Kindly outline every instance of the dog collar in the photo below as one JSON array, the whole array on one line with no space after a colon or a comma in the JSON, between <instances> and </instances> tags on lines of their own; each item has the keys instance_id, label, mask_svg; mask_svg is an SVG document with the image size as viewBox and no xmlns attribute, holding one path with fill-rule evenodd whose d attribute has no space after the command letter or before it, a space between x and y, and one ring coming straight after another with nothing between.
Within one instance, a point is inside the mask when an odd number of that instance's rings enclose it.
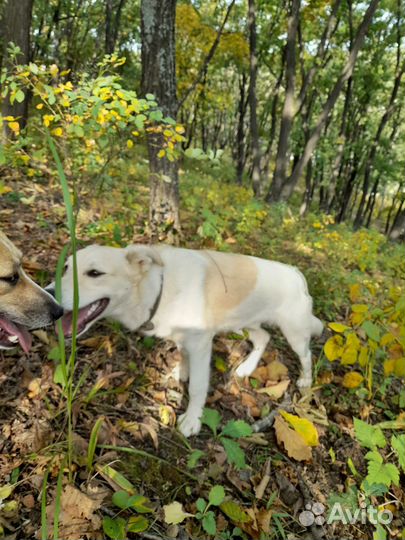
<instances>
[{"instance_id":1,"label":"dog collar","mask_svg":"<svg viewBox=\"0 0 405 540\"><path fill-rule=\"evenodd\" d=\"M150 311L149 317L139 328L140 331L150 331L154 329L154 325L152 322L152 320L158 310L162 295L163 287L163 273L161 276L161 280L159 293Z\"/></svg>"}]
</instances>

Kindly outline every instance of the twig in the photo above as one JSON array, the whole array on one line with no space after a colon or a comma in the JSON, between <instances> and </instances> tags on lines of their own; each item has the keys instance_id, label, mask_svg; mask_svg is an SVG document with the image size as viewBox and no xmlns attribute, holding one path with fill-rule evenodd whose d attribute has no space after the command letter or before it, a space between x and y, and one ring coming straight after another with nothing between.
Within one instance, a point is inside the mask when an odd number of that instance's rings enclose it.
<instances>
[{"instance_id":1,"label":"twig","mask_svg":"<svg viewBox=\"0 0 405 540\"><path fill-rule=\"evenodd\" d=\"M261 432L269 428L273 425L275 418L279 410L282 409L288 411L292 410L292 404L290 395L287 392L282 402L272 411L265 417L259 420L252 424L252 428L254 432Z\"/></svg>"}]
</instances>

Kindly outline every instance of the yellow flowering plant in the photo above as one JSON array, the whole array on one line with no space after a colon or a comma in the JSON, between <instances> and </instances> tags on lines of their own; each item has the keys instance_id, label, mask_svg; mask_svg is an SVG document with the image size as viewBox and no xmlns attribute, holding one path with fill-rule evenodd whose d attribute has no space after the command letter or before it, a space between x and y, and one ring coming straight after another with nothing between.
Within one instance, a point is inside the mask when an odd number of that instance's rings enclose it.
<instances>
[{"instance_id":1,"label":"yellow flowering plant","mask_svg":"<svg viewBox=\"0 0 405 540\"><path fill-rule=\"evenodd\" d=\"M26 90L32 95L32 104L37 114L31 114L27 129L20 132L19 118L8 116L0 117L0 124L6 123L13 136L7 142L0 158L4 163L8 160L12 165L28 165L28 174L33 176L38 165L48 164L48 149L43 136L48 129L56 141L67 173L101 179L108 175L108 168L113 160L126 154L147 133L161 134L162 147L158 156L174 160L177 154L178 143L184 141L183 127L176 124L174 119L164 116L152 94L139 98L135 91L124 88L121 79L114 71L125 62L125 58L112 55L105 58L98 66L98 74L94 77L84 72L77 81L69 80L69 71L60 71L57 65L48 66L31 63L27 65L15 65L12 70L3 69L1 99L8 99L11 103L24 101Z\"/></svg>"},{"instance_id":2,"label":"yellow flowering plant","mask_svg":"<svg viewBox=\"0 0 405 540\"><path fill-rule=\"evenodd\" d=\"M348 325L337 322L330 323L329 327L335 334L326 341L324 348L324 352L327 359L332 362L339 360L342 365L353 368L344 375L342 383L346 388L356 388L365 383L370 398L375 390L374 374L382 375L387 378L393 376L405 378L405 298L400 296L399 289L392 287L389 291L385 303L382 308L373 306L372 299L375 295L371 283L368 288L368 293L372 298L365 298L362 294L362 289L359 284L355 284L350 287L351 311Z\"/></svg>"}]
</instances>

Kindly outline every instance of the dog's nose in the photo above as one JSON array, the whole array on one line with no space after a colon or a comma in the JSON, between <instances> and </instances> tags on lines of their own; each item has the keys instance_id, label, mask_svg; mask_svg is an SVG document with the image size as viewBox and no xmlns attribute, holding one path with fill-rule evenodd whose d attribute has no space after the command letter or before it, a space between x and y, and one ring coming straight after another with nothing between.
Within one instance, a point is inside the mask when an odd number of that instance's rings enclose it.
<instances>
[{"instance_id":1,"label":"dog's nose","mask_svg":"<svg viewBox=\"0 0 405 540\"><path fill-rule=\"evenodd\" d=\"M51 296L55 297L55 289L54 285L51 284L47 286L44 290L50 294Z\"/></svg>"},{"instance_id":2,"label":"dog's nose","mask_svg":"<svg viewBox=\"0 0 405 540\"><path fill-rule=\"evenodd\" d=\"M62 317L62 316L64 312L64 308L55 302L53 302L50 306L50 313L53 320L55 321Z\"/></svg>"}]
</instances>

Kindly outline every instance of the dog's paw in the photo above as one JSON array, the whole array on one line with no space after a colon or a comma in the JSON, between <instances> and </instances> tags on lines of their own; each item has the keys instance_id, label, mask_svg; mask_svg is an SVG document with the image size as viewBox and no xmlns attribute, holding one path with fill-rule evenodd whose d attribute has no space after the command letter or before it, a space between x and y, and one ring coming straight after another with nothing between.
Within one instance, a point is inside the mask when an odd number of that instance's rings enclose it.
<instances>
[{"instance_id":1,"label":"dog's paw","mask_svg":"<svg viewBox=\"0 0 405 540\"><path fill-rule=\"evenodd\" d=\"M201 427L201 422L200 418L191 414L187 412L179 416L178 421L178 427L181 432L185 437L190 437L188 436L199 434Z\"/></svg>"},{"instance_id":2,"label":"dog's paw","mask_svg":"<svg viewBox=\"0 0 405 540\"><path fill-rule=\"evenodd\" d=\"M311 377L307 377L301 376L297 381L297 385L300 390L306 390L312 387L312 379Z\"/></svg>"},{"instance_id":3,"label":"dog's paw","mask_svg":"<svg viewBox=\"0 0 405 540\"><path fill-rule=\"evenodd\" d=\"M246 377L251 375L252 371L252 367L245 362L242 362L235 371L236 376L241 378Z\"/></svg>"}]
</instances>

